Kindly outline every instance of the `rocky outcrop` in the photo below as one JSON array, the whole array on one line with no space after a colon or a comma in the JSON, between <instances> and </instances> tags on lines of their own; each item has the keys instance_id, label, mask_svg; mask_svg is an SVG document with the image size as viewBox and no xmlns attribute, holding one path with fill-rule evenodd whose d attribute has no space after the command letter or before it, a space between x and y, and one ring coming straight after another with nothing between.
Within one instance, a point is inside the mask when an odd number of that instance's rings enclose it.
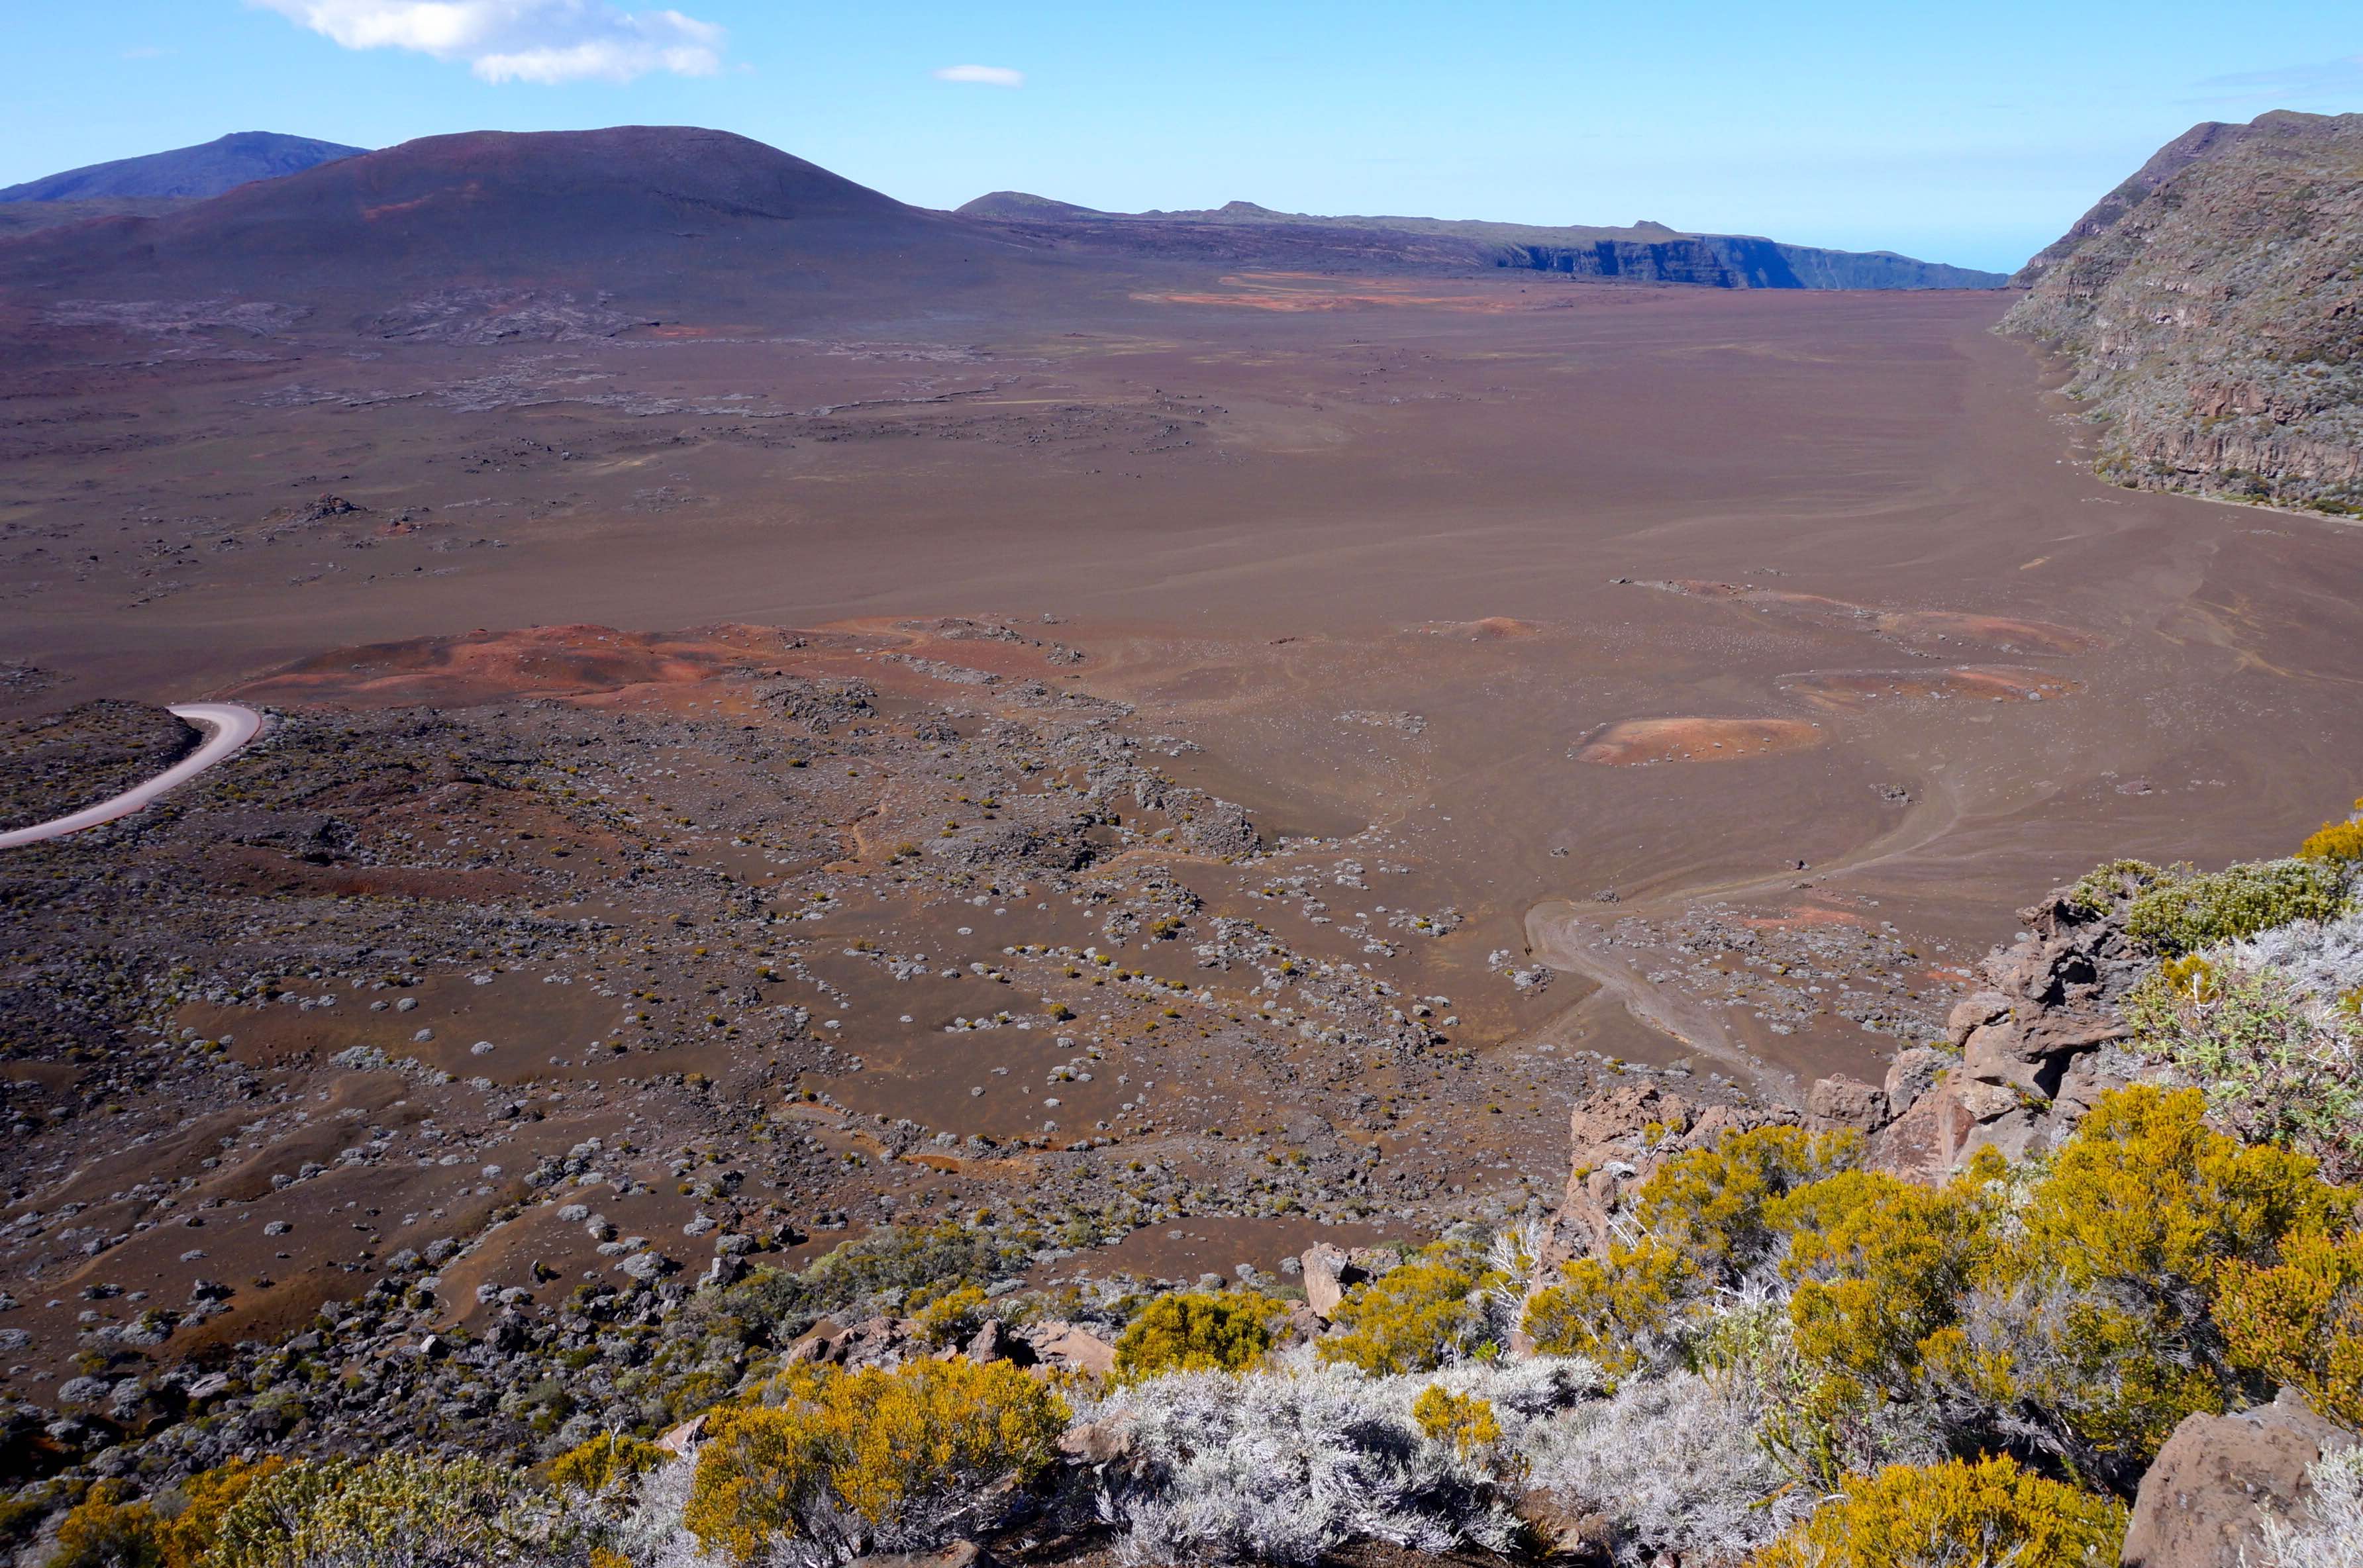
<instances>
[{"instance_id":1,"label":"rocky outcrop","mask_svg":"<svg viewBox=\"0 0 2363 1568\"><path fill-rule=\"evenodd\" d=\"M1808 1122L1818 1129L1851 1128L1869 1136L1872 1165L1925 1179L1941 1179L1980 1148L1991 1146L2009 1158L2047 1150L2063 1139L2102 1095L2124 1084L2138 1064L2121 1045L2128 1033L2114 1007L2145 970L2149 957L2124 933L2124 910L2136 889L2126 883L2097 889L2095 905L2080 902L2078 889L2058 889L2043 902L2017 912L2027 937L1991 955L1973 971L1974 989L1950 1011L1947 1048L1908 1048L1893 1059L1881 1087L1836 1077L1817 1081L1808 1093Z\"/></svg>"},{"instance_id":2,"label":"rocky outcrop","mask_svg":"<svg viewBox=\"0 0 2363 1568\"><path fill-rule=\"evenodd\" d=\"M1654 1082L1614 1084L1578 1101L1570 1116L1571 1171L1542 1262L1544 1274L1568 1257L1604 1252L1613 1237L1613 1222L1630 1195L1669 1158L1690 1150L1711 1147L1726 1134L1760 1126L1798 1121L1797 1113L1784 1107L1739 1103L1704 1104Z\"/></svg>"},{"instance_id":3,"label":"rocky outcrop","mask_svg":"<svg viewBox=\"0 0 2363 1568\"><path fill-rule=\"evenodd\" d=\"M2356 1446L2357 1438L2313 1412L2297 1395L2286 1390L2270 1404L2230 1415L2192 1414L2181 1421L2140 1482L2122 1554L2124 1568L2224 1568L2257 1558L2264 1543L2260 1524L2267 1517L2293 1521L2305 1516L2306 1469L2324 1456Z\"/></svg>"},{"instance_id":4,"label":"rocky outcrop","mask_svg":"<svg viewBox=\"0 0 2363 1568\"><path fill-rule=\"evenodd\" d=\"M2078 369L2068 392L2090 403L2109 431L2096 465L2102 475L2129 486L2183 490L2363 514L2363 275L2353 263L2363 244L2363 116L2272 113L2245 127L2201 125L2162 151L2019 275L2034 291L2005 317L2003 329L2034 336L2071 356Z\"/></svg>"}]
</instances>

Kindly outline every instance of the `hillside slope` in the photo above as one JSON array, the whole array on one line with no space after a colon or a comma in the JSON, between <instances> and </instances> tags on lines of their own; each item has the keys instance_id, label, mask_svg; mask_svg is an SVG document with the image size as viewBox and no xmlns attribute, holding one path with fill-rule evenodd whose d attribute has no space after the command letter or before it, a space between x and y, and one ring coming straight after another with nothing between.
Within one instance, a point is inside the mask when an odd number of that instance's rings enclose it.
<instances>
[{"instance_id":1,"label":"hillside slope","mask_svg":"<svg viewBox=\"0 0 2363 1568\"><path fill-rule=\"evenodd\" d=\"M2244 127L2202 126L2180 138L2065 237L2030 266L2034 291L2005 317L2002 329L2033 336L2068 354L2078 367L2069 392L2089 401L2111 429L2097 466L2105 476L2132 486L2170 488L2346 513L2363 513L2363 115L2327 116L2274 112Z\"/></svg>"},{"instance_id":2,"label":"hillside slope","mask_svg":"<svg viewBox=\"0 0 2363 1568\"><path fill-rule=\"evenodd\" d=\"M236 132L204 144L77 168L0 189L0 203L52 202L211 197L255 181L281 176L362 154L365 149L316 139L266 132Z\"/></svg>"},{"instance_id":3,"label":"hillside slope","mask_svg":"<svg viewBox=\"0 0 2363 1568\"><path fill-rule=\"evenodd\" d=\"M597 300L601 315L671 315L782 307L825 293L931 299L954 290L985 260L1013 248L992 230L911 206L748 138L693 127L627 127L583 132L475 133L428 138L248 186L160 217L126 217L48 230L0 247L0 282L54 296L134 299L228 293L373 316L487 292Z\"/></svg>"}]
</instances>

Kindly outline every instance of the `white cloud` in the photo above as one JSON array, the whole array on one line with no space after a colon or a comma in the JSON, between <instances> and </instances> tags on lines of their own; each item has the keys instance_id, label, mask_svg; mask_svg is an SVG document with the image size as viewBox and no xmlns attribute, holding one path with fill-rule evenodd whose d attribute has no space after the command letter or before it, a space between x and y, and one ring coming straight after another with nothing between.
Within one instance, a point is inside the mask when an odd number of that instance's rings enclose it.
<instances>
[{"instance_id":1,"label":"white cloud","mask_svg":"<svg viewBox=\"0 0 2363 1568\"><path fill-rule=\"evenodd\" d=\"M671 9L627 11L601 0L250 0L250 4L278 13L349 50L393 48L424 53L440 61L465 61L477 77L491 83L521 81L549 84L594 79L622 83L656 71L682 75L710 75L720 67L724 28Z\"/></svg>"},{"instance_id":2,"label":"white cloud","mask_svg":"<svg viewBox=\"0 0 2363 1568\"><path fill-rule=\"evenodd\" d=\"M1013 69L974 64L960 64L936 70L933 74L937 80L954 83L983 84L1007 88L1022 87L1025 82L1024 72Z\"/></svg>"}]
</instances>

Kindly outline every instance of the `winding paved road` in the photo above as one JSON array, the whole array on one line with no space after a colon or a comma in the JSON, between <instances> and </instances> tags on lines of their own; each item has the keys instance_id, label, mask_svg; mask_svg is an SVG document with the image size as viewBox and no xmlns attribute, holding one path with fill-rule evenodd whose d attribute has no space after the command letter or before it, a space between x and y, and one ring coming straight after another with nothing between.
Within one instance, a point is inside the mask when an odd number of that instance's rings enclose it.
<instances>
[{"instance_id":1,"label":"winding paved road","mask_svg":"<svg viewBox=\"0 0 2363 1568\"><path fill-rule=\"evenodd\" d=\"M170 707L170 712L209 732L196 750L164 772L115 797L67 816L0 834L0 849L52 839L126 816L143 809L164 793L239 751L260 733L264 723L261 713L245 706L227 703L192 703Z\"/></svg>"}]
</instances>

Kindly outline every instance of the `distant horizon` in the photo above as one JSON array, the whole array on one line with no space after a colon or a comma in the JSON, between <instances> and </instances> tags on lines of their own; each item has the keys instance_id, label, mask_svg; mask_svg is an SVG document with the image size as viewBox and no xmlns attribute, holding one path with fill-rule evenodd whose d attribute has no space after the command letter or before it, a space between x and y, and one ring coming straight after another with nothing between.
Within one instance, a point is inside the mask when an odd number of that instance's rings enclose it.
<instances>
[{"instance_id":1,"label":"distant horizon","mask_svg":"<svg viewBox=\"0 0 2363 1568\"><path fill-rule=\"evenodd\" d=\"M2257 0L2234 35L2195 0L2058 9L2004 0L1975 27L1840 0L1776 19L1724 0L1675 0L1648 19L1513 0L1479 24L1427 0L1205 6L1186 32L1068 0L994 16L932 0L889 18L713 0L648 11L590 0L125 0L101 13L46 8L17 24L19 89L0 110L0 185L216 139L231 105L268 104L282 133L373 148L464 130L560 130L633 123L699 125L746 135L914 204L947 210L993 190L1019 190L1106 211L1211 209L1233 199L1318 215L1396 215L1565 227L1659 222L1686 232L1744 235L2009 272L2046 245L2163 144L2202 120L2245 121L2276 107L2319 114L2363 110L2363 18L2315 0Z\"/></svg>"}]
</instances>

